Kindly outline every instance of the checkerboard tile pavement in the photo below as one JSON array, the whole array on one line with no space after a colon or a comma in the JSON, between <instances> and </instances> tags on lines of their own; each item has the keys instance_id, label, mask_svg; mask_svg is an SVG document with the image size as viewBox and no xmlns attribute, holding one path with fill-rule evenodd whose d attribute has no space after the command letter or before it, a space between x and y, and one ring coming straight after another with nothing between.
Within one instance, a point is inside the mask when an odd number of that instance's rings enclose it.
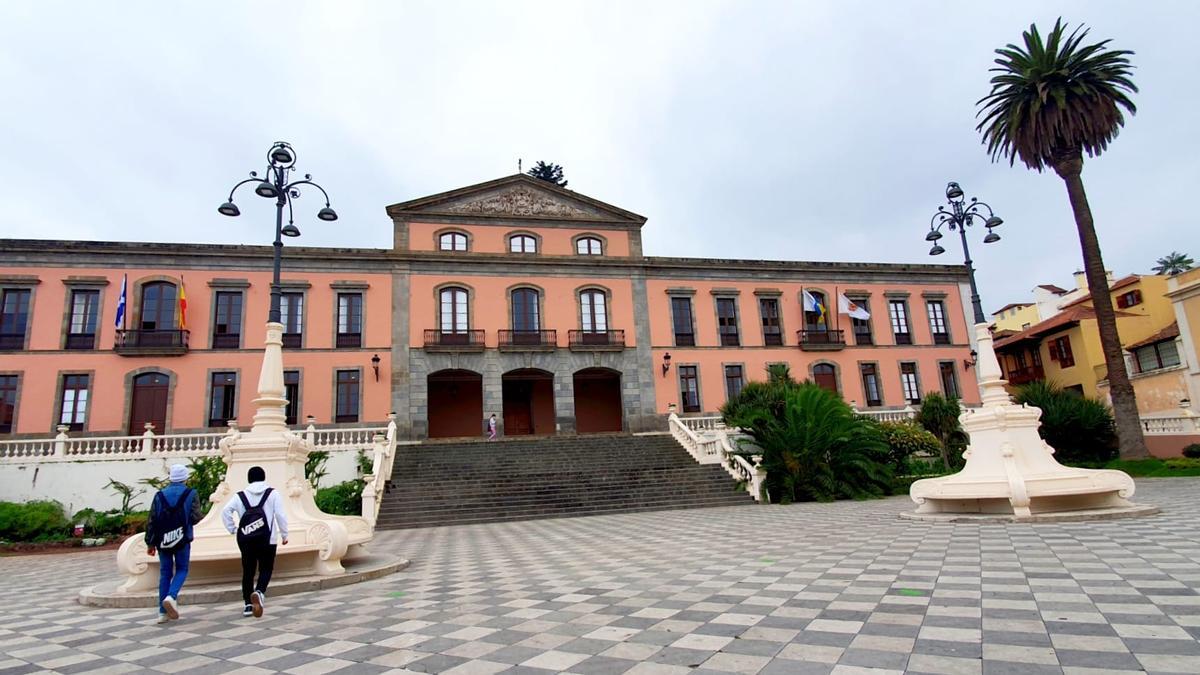
<instances>
[{"instance_id":1,"label":"checkerboard tile pavement","mask_svg":"<svg viewBox=\"0 0 1200 675\"><path fill-rule=\"evenodd\" d=\"M782 506L748 506L385 532L374 545L411 558L411 568L384 579L322 592L269 598L266 616L255 622L233 605L183 606L180 621L157 626L154 610L103 610L75 605L77 589L115 575L112 552L0 559L0 673L50 672L285 673L609 674L741 673L766 675L820 673L1003 673L1200 672L1200 479L1159 479L1139 481L1138 500L1162 505L1164 514L1143 519L1061 524L932 524L898 520L897 514L912 507L907 499Z\"/></svg>"}]
</instances>

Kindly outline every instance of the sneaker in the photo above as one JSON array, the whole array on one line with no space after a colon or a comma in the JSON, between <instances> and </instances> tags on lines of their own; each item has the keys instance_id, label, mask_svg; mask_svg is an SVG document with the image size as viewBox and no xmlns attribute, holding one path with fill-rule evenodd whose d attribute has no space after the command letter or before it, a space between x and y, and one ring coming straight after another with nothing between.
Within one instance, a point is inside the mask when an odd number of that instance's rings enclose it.
<instances>
[{"instance_id":1,"label":"sneaker","mask_svg":"<svg viewBox=\"0 0 1200 675\"><path fill-rule=\"evenodd\" d=\"M253 615L253 609L252 605L248 604L244 606L242 614L243 617L249 617Z\"/></svg>"},{"instance_id":2,"label":"sneaker","mask_svg":"<svg viewBox=\"0 0 1200 675\"><path fill-rule=\"evenodd\" d=\"M171 619L164 613L159 613L156 623L161 624L167 623Z\"/></svg>"},{"instance_id":3,"label":"sneaker","mask_svg":"<svg viewBox=\"0 0 1200 675\"><path fill-rule=\"evenodd\" d=\"M179 614L176 599L168 595L162 602L162 607L165 611L165 614L169 619L174 620L179 618Z\"/></svg>"},{"instance_id":4,"label":"sneaker","mask_svg":"<svg viewBox=\"0 0 1200 675\"><path fill-rule=\"evenodd\" d=\"M252 613L254 617L258 618L262 616L263 614L265 603L265 596L259 591L254 591L251 596L252 608Z\"/></svg>"}]
</instances>

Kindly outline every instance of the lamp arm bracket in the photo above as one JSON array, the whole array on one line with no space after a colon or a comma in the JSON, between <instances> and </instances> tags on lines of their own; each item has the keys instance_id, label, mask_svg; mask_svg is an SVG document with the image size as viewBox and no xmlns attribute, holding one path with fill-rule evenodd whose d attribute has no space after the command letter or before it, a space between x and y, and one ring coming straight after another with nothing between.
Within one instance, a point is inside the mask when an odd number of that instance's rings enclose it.
<instances>
[{"instance_id":1,"label":"lamp arm bracket","mask_svg":"<svg viewBox=\"0 0 1200 675\"><path fill-rule=\"evenodd\" d=\"M258 183L262 182L262 179L256 177L243 180L234 185L229 194L228 201L232 202L234 194L238 188L245 184L253 182L254 183Z\"/></svg>"},{"instance_id":2,"label":"lamp arm bracket","mask_svg":"<svg viewBox=\"0 0 1200 675\"><path fill-rule=\"evenodd\" d=\"M304 185L310 185L321 191L325 198L326 202L326 207L330 205L329 197L325 189L315 182L306 179L306 180L295 181L287 184L284 188L288 195L295 186Z\"/></svg>"}]
</instances>

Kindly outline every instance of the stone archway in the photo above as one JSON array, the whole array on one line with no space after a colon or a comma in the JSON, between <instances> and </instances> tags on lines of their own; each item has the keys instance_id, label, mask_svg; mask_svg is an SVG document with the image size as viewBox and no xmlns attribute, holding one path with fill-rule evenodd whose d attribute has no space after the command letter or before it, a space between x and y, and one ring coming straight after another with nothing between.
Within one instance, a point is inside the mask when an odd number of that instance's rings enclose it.
<instances>
[{"instance_id":1,"label":"stone archway","mask_svg":"<svg viewBox=\"0 0 1200 675\"><path fill-rule=\"evenodd\" d=\"M505 435L547 435L555 433L555 413L553 395L553 373L538 369L527 368L510 371L502 376L502 391L504 430Z\"/></svg>"},{"instance_id":2,"label":"stone archway","mask_svg":"<svg viewBox=\"0 0 1200 675\"><path fill-rule=\"evenodd\" d=\"M588 368L576 372L573 377L573 383L576 429L578 433L619 432L623 430L621 375L619 371L603 368Z\"/></svg>"},{"instance_id":3,"label":"stone archway","mask_svg":"<svg viewBox=\"0 0 1200 675\"><path fill-rule=\"evenodd\" d=\"M483 408L482 375L470 370L448 369L431 373L428 377L428 438L467 437L481 436L483 430L484 413Z\"/></svg>"}]
</instances>

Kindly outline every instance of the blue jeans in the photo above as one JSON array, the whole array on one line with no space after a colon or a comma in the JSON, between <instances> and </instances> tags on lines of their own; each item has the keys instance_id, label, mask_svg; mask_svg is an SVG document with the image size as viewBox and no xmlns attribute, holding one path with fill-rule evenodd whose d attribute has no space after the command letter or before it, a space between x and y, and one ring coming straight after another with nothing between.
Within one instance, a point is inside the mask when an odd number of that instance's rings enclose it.
<instances>
[{"instance_id":1,"label":"blue jeans","mask_svg":"<svg viewBox=\"0 0 1200 675\"><path fill-rule=\"evenodd\" d=\"M177 599L189 571L190 551L190 543L172 551L157 550L160 562L159 613L165 613L162 607L162 600L169 596Z\"/></svg>"}]
</instances>

